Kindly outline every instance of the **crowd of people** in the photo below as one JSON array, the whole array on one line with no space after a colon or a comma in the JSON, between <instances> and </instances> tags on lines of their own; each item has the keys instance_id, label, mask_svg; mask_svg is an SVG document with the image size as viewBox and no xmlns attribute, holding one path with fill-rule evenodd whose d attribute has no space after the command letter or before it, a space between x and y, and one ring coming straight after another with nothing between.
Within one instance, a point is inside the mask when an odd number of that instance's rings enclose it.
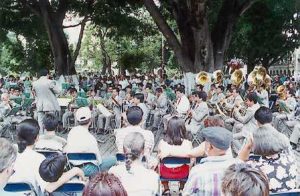
<instances>
[{"instance_id":1,"label":"crowd of people","mask_svg":"<svg viewBox=\"0 0 300 196\"><path fill-rule=\"evenodd\" d=\"M27 78L23 80L10 76L0 81L1 100L0 109L1 124L0 133L0 195L5 195L6 183L25 182L30 184L37 195L51 194L55 195L55 191L64 184L76 180L85 183L83 196L106 195L173 195L170 180L178 179L178 194L186 195L266 195L288 191L295 191L298 187L299 175L295 154L299 149L300 127L300 89L296 82L289 78L274 77L270 87L250 83L246 81L237 85L225 77L221 82L209 81L204 84L196 84L191 94L186 94L183 80L176 77L169 79L164 75L160 77L153 74L109 77L92 74L80 76L78 81L67 78L65 82L59 83L51 78L47 70L41 70L39 79ZM122 155L125 160L117 160L115 153L105 157L100 152L101 144L96 135L112 134L115 138L114 143L117 154ZM93 153L97 161L80 163L68 159L68 153ZM187 158L188 163L163 163L168 157ZM42 152L54 152L49 156ZM16 138L13 130L16 129Z\"/></svg>"}]
</instances>

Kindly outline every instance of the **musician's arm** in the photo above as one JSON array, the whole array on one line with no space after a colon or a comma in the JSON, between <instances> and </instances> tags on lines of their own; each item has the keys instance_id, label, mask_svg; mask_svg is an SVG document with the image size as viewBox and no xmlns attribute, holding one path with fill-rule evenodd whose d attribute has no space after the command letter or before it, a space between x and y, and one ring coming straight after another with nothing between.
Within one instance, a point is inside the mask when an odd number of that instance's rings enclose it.
<instances>
[{"instance_id":1,"label":"musician's arm","mask_svg":"<svg viewBox=\"0 0 300 196\"><path fill-rule=\"evenodd\" d=\"M248 123L254 116L253 112L251 112L247 111L245 116L243 116L238 112L234 113L237 115L235 115L235 119L241 123L244 124Z\"/></svg>"}]
</instances>

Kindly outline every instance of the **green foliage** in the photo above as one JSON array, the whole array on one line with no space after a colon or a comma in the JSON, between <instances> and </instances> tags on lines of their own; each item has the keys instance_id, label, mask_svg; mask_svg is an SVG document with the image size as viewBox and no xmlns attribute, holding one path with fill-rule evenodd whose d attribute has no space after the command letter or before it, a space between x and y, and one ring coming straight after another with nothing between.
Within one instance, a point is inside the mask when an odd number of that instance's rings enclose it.
<instances>
[{"instance_id":1,"label":"green foliage","mask_svg":"<svg viewBox=\"0 0 300 196\"><path fill-rule=\"evenodd\" d=\"M237 26L228 55L229 58L236 57L244 59L247 64L251 66L260 63L267 67L281 60L290 54L296 48L300 46L300 16L294 13L299 13L299 7L295 6L298 0L292 0L278 1L268 0L266 1L260 1L253 5L253 6L240 20Z\"/></svg>"}]
</instances>

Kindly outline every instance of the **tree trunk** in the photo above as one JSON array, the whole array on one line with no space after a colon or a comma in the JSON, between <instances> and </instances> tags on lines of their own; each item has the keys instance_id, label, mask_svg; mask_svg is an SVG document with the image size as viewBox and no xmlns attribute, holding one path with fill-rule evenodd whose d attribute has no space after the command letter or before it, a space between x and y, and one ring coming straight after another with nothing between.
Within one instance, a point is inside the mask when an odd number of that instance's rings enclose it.
<instances>
[{"instance_id":1,"label":"tree trunk","mask_svg":"<svg viewBox=\"0 0 300 196\"><path fill-rule=\"evenodd\" d=\"M48 0L40 0L38 3L39 8L38 13L42 19L47 32L48 37L54 60L54 64L56 71L57 75L75 75L76 73L74 63L72 66L72 59L69 48L67 39L63 30L63 22L67 9L67 1L61 1L57 12L54 12Z\"/></svg>"}]
</instances>

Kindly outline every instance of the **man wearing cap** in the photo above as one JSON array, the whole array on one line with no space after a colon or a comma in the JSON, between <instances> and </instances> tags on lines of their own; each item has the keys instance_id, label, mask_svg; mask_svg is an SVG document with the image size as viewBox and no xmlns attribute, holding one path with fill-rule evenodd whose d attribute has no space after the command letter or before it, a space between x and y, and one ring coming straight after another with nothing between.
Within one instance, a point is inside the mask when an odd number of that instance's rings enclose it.
<instances>
[{"instance_id":1,"label":"man wearing cap","mask_svg":"<svg viewBox=\"0 0 300 196\"><path fill-rule=\"evenodd\" d=\"M209 127L202 130L203 137L205 138L205 152L207 157L202 159L200 163L192 168L191 170L183 191L183 195L221 195L221 180L224 174L224 171L231 165L240 161L239 159L235 159L231 157L226 155L226 151L230 147L233 137L231 132L224 128L220 127Z\"/></svg>"},{"instance_id":2,"label":"man wearing cap","mask_svg":"<svg viewBox=\"0 0 300 196\"><path fill-rule=\"evenodd\" d=\"M93 153L96 155L99 165L100 171L108 170L111 166L115 165L116 161L116 159L114 156L108 157L105 159L101 158L100 152L98 148L98 144L96 139L90 132L89 134L89 129L88 129L91 123L91 112L89 108L87 107L83 107L78 109L75 115L76 119L77 120L79 125L72 128L69 133L67 139L67 144L65 148L65 152L70 153L82 153L80 152L89 153ZM98 167L90 163L86 163L82 168L86 176L88 176L92 175L97 172L98 172Z\"/></svg>"}]
</instances>

